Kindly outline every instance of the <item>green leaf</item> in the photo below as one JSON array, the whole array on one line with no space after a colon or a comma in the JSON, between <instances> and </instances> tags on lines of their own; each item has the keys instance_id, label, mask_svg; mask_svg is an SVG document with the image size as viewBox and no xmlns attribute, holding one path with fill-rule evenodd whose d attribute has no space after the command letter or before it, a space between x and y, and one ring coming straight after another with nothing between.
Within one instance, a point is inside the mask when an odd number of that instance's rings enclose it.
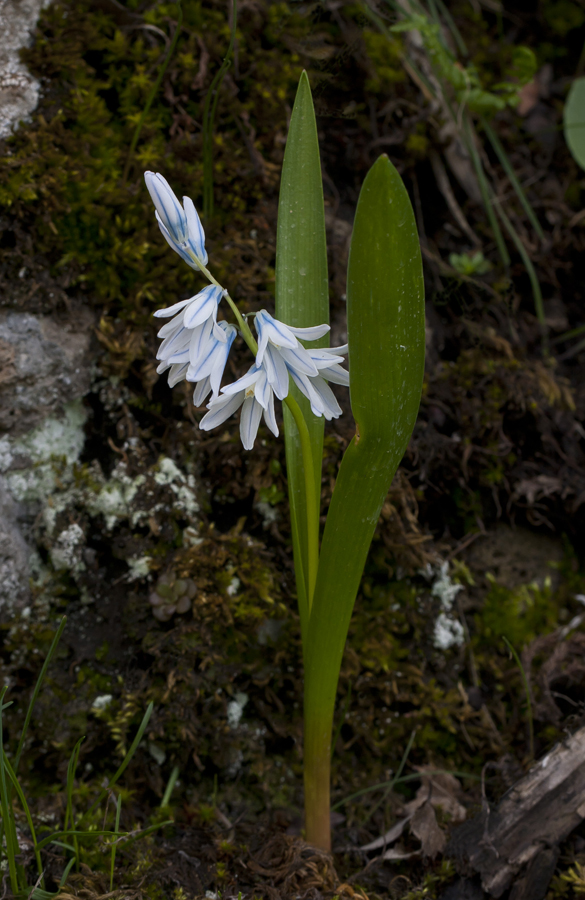
<instances>
[{"instance_id":1,"label":"green leaf","mask_svg":"<svg viewBox=\"0 0 585 900\"><path fill-rule=\"evenodd\" d=\"M323 781L324 761L328 756L338 676L352 610L378 517L398 465L407 447L419 408L424 370L424 288L419 240L411 204L399 174L386 156L380 157L366 176L358 202L349 258L347 300L351 407L356 423L356 434L344 455L338 475L323 536L317 582L309 626L305 663L305 769ZM312 784L306 775L305 798L320 787ZM311 821L307 807L307 828Z\"/></svg>"},{"instance_id":2,"label":"green leaf","mask_svg":"<svg viewBox=\"0 0 585 900\"><path fill-rule=\"evenodd\" d=\"M573 157L582 169L585 169L585 77L580 77L574 80L568 95L564 110L564 131L567 144Z\"/></svg>"},{"instance_id":3,"label":"green leaf","mask_svg":"<svg viewBox=\"0 0 585 900\"><path fill-rule=\"evenodd\" d=\"M327 258L322 180L316 122L308 76L302 72L292 114L283 165L280 191L277 234L276 271L276 318L298 328L329 322ZM309 602L307 596L308 568L307 535L307 511L302 457L298 430L290 412L284 404L284 425L288 484L298 598L303 634L308 620ZM308 426L313 457L317 515L317 530L320 491L324 424L323 418L314 416L305 397L291 384L290 392L301 408ZM309 343L311 347L329 346L326 338Z\"/></svg>"}]
</instances>

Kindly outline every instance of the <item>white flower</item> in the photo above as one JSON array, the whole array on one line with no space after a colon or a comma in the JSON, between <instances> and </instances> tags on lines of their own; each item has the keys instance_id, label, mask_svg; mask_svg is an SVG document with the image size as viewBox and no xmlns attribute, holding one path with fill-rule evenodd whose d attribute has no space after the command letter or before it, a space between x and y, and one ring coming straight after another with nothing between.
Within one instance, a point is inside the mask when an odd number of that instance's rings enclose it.
<instances>
[{"instance_id":1,"label":"white flower","mask_svg":"<svg viewBox=\"0 0 585 900\"><path fill-rule=\"evenodd\" d=\"M328 420L339 417L342 411L333 393L325 380L348 386L349 384L349 373L339 365L343 360L343 356L347 353L348 345L344 345L336 348L307 349L306 353L318 370L317 376L308 376L289 367L290 373L293 380L302 393L309 399L313 413L318 416L322 415Z\"/></svg>"},{"instance_id":2,"label":"white flower","mask_svg":"<svg viewBox=\"0 0 585 900\"><path fill-rule=\"evenodd\" d=\"M337 348L307 349L297 340L297 336L310 341L323 337L329 330L328 324L304 328L294 328L276 320L262 309L256 316L255 324L259 339L256 365L265 367L268 381L278 399L284 399L288 393L289 372L298 387L309 400L314 414L329 419L338 417L342 411L334 395L324 379L345 385L349 385L349 373L339 365L347 351L347 345Z\"/></svg>"},{"instance_id":3,"label":"white flower","mask_svg":"<svg viewBox=\"0 0 585 900\"><path fill-rule=\"evenodd\" d=\"M279 433L274 411L274 394L264 368L253 365L243 377L222 389L223 396L213 398L208 405L208 412L200 422L200 429L210 430L225 421L242 406L240 425L240 436L245 450L252 450L262 415L267 425L276 437Z\"/></svg>"},{"instance_id":4,"label":"white flower","mask_svg":"<svg viewBox=\"0 0 585 900\"><path fill-rule=\"evenodd\" d=\"M205 342L201 340L201 346L196 349L196 362L190 364L185 377L187 381L197 383L194 395L194 405L200 406L212 390L214 397L218 395L221 382L232 344L237 334L237 329L232 325L220 320L216 327L222 330L225 336L223 340L218 340L214 333Z\"/></svg>"},{"instance_id":5,"label":"white flower","mask_svg":"<svg viewBox=\"0 0 585 900\"><path fill-rule=\"evenodd\" d=\"M299 389L309 400L312 412L317 416L323 416L328 420L339 417L343 412L335 397L324 378L319 375L310 378L305 375L299 374L291 370L291 376Z\"/></svg>"},{"instance_id":6,"label":"white flower","mask_svg":"<svg viewBox=\"0 0 585 900\"><path fill-rule=\"evenodd\" d=\"M255 327L258 334L258 350L256 358L256 366L265 365L268 380L278 398L283 399L287 396L289 383L288 370L304 376L318 376L318 369L303 346L297 340L297 335L310 341L323 337L330 329L327 324L305 328L296 328L285 324L275 319L264 310L260 310L255 316Z\"/></svg>"},{"instance_id":7,"label":"white flower","mask_svg":"<svg viewBox=\"0 0 585 900\"><path fill-rule=\"evenodd\" d=\"M222 295L222 289L212 285L208 285L195 296L179 302L168 308L158 310L154 313L155 317L175 316L171 321L162 326L157 335L163 339L157 353L157 359L173 364L190 362L193 366L197 360L197 349L200 349L200 334L210 335L212 331L216 339L225 342L227 337L223 329L218 328L216 321L218 304Z\"/></svg>"},{"instance_id":8,"label":"white flower","mask_svg":"<svg viewBox=\"0 0 585 900\"><path fill-rule=\"evenodd\" d=\"M348 352L348 344L342 346L333 348L307 349L307 353L319 371L319 375L329 381L349 387L349 372L341 367L340 363L344 361L343 358Z\"/></svg>"},{"instance_id":9,"label":"white flower","mask_svg":"<svg viewBox=\"0 0 585 900\"><path fill-rule=\"evenodd\" d=\"M176 304L172 307L157 311L155 315L168 316L179 310L178 314L161 328L157 335L163 339L156 356L161 362L156 371L160 374L170 368L168 383L172 387L184 378L192 382L201 382L195 392L194 403L200 405L211 390L217 395L230 349L237 332L235 327L225 322L216 323L217 305L222 294L222 289L209 285L193 298ZM209 379L209 386L202 385Z\"/></svg>"},{"instance_id":10,"label":"white flower","mask_svg":"<svg viewBox=\"0 0 585 900\"><path fill-rule=\"evenodd\" d=\"M189 250L193 253L200 264L205 266L209 260L205 247L205 234L195 206L190 198L184 197L182 206L165 178L158 173L147 171L145 175L146 186L156 207L156 216L161 232L171 247L193 268L197 268L197 264L189 254Z\"/></svg>"}]
</instances>

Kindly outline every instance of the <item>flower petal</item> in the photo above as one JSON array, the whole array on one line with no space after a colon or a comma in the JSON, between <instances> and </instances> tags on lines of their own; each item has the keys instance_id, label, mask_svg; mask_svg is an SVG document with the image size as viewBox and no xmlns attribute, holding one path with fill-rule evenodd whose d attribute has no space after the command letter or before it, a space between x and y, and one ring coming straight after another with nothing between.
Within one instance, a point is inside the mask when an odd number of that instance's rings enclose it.
<instances>
[{"instance_id":1,"label":"flower petal","mask_svg":"<svg viewBox=\"0 0 585 900\"><path fill-rule=\"evenodd\" d=\"M301 328L288 326L288 329L295 335L301 339L311 341L316 340L326 335L330 330L330 326L326 324L319 325Z\"/></svg>"},{"instance_id":2,"label":"flower petal","mask_svg":"<svg viewBox=\"0 0 585 900\"><path fill-rule=\"evenodd\" d=\"M188 225L189 241L190 245L198 259L205 265L208 263L208 256L205 247L205 234L198 214L193 202L190 198L185 196L183 199L183 205Z\"/></svg>"},{"instance_id":3,"label":"flower petal","mask_svg":"<svg viewBox=\"0 0 585 900\"><path fill-rule=\"evenodd\" d=\"M221 381L231 346L236 335L236 330L234 326L227 326L226 333L227 338L226 342L218 342L212 335L195 362L191 366L186 380L197 382L206 377L211 377L211 384L214 395L218 393Z\"/></svg>"},{"instance_id":4,"label":"flower petal","mask_svg":"<svg viewBox=\"0 0 585 900\"><path fill-rule=\"evenodd\" d=\"M293 380L299 389L309 400L312 412L317 416L322 416L326 410L321 399L312 384L310 379L305 375L296 373L292 369L290 373Z\"/></svg>"},{"instance_id":5,"label":"flower petal","mask_svg":"<svg viewBox=\"0 0 585 900\"><path fill-rule=\"evenodd\" d=\"M144 176L146 185L160 218L172 237L181 244L188 239L188 231L187 218L183 209L172 189L164 177L158 173L147 171Z\"/></svg>"},{"instance_id":6,"label":"flower petal","mask_svg":"<svg viewBox=\"0 0 585 900\"><path fill-rule=\"evenodd\" d=\"M193 328L201 324L215 312L217 311L217 306L221 298L222 290L214 285L206 285L198 294L191 298L192 302L187 308L184 315L184 325L188 328Z\"/></svg>"},{"instance_id":7,"label":"flower petal","mask_svg":"<svg viewBox=\"0 0 585 900\"><path fill-rule=\"evenodd\" d=\"M346 386L349 386L350 382L349 372L341 367L340 365L335 364L331 366L320 370L319 375L323 378L331 382Z\"/></svg>"},{"instance_id":8,"label":"flower petal","mask_svg":"<svg viewBox=\"0 0 585 900\"><path fill-rule=\"evenodd\" d=\"M279 433L278 427L276 421L274 407L274 395L271 390L269 401L267 406L264 410L264 419L266 424L275 436L278 437Z\"/></svg>"},{"instance_id":9,"label":"flower petal","mask_svg":"<svg viewBox=\"0 0 585 900\"><path fill-rule=\"evenodd\" d=\"M253 365L246 374L235 382L222 388L222 394L230 395L244 390L256 382L259 375L260 369L254 365Z\"/></svg>"},{"instance_id":10,"label":"flower petal","mask_svg":"<svg viewBox=\"0 0 585 900\"><path fill-rule=\"evenodd\" d=\"M175 352L172 356L168 357L168 361L172 364L185 364L189 365L190 360L189 355L189 349L187 348L183 350Z\"/></svg>"},{"instance_id":11,"label":"flower petal","mask_svg":"<svg viewBox=\"0 0 585 900\"><path fill-rule=\"evenodd\" d=\"M245 394L243 390L232 396L220 396L212 400L208 405L209 412L202 419L199 426L201 430L209 430L226 421L232 414L236 412L244 400Z\"/></svg>"},{"instance_id":12,"label":"flower petal","mask_svg":"<svg viewBox=\"0 0 585 900\"><path fill-rule=\"evenodd\" d=\"M160 218L158 212L155 212L156 219L160 230L163 236L171 248L180 255L183 260L190 266L195 269L198 268L197 264L188 254L184 246L176 241L171 235Z\"/></svg>"},{"instance_id":13,"label":"flower petal","mask_svg":"<svg viewBox=\"0 0 585 900\"><path fill-rule=\"evenodd\" d=\"M202 406L209 393L211 392L210 378L206 378L198 383L195 388L193 396L193 403L196 408Z\"/></svg>"},{"instance_id":14,"label":"flower petal","mask_svg":"<svg viewBox=\"0 0 585 900\"><path fill-rule=\"evenodd\" d=\"M318 376L310 380L312 386L320 398L324 409L324 415L326 419L337 418L342 414L342 410L327 382L322 377Z\"/></svg>"},{"instance_id":15,"label":"flower petal","mask_svg":"<svg viewBox=\"0 0 585 900\"><path fill-rule=\"evenodd\" d=\"M159 347L157 354L157 359L167 359L171 356L183 350L188 346L191 336L190 331L183 326L178 331L164 339Z\"/></svg>"},{"instance_id":16,"label":"flower petal","mask_svg":"<svg viewBox=\"0 0 585 900\"><path fill-rule=\"evenodd\" d=\"M292 349L298 345L296 339L287 325L275 319L265 310L261 310L256 314L255 321L255 326L260 339L266 334L269 341L279 347L285 347Z\"/></svg>"},{"instance_id":17,"label":"flower petal","mask_svg":"<svg viewBox=\"0 0 585 900\"><path fill-rule=\"evenodd\" d=\"M219 392L220 386L227 362L230 350L237 333L237 329L233 326L229 325L226 327L232 331L227 331L227 339L226 343L218 343L217 345L212 367L210 371L210 381L213 392L216 396Z\"/></svg>"},{"instance_id":18,"label":"flower petal","mask_svg":"<svg viewBox=\"0 0 585 900\"><path fill-rule=\"evenodd\" d=\"M213 321L211 316L192 330L189 348L191 366L194 370L197 368L201 359L206 358L209 351L215 343L212 337ZM188 380L198 381L200 379L196 377Z\"/></svg>"},{"instance_id":19,"label":"flower petal","mask_svg":"<svg viewBox=\"0 0 585 900\"><path fill-rule=\"evenodd\" d=\"M252 451L262 415L262 406L258 403L254 397L249 397L244 400L240 422L240 435L244 449Z\"/></svg>"},{"instance_id":20,"label":"flower petal","mask_svg":"<svg viewBox=\"0 0 585 900\"><path fill-rule=\"evenodd\" d=\"M335 363L341 363L345 361L344 356L333 354L329 348L318 349L314 348L307 348L305 351L317 368L317 369L324 368Z\"/></svg>"},{"instance_id":21,"label":"flower petal","mask_svg":"<svg viewBox=\"0 0 585 900\"><path fill-rule=\"evenodd\" d=\"M295 349L282 348L281 352L282 356L287 366L296 371L310 376L314 376L318 374L317 367L305 349L299 344Z\"/></svg>"},{"instance_id":22,"label":"flower petal","mask_svg":"<svg viewBox=\"0 0 585 900\"><path fill-rule=\"evenodd\" d=\"M265 368L268 381L272 387L278 399L282 400L288 395L289 387L289 376L287 366L280 350L272 345L268 344L265 351L263 365Z\"/></svg>"},{"instance_id":23,"label":"flower petal","mask_svg":"<svg viewBox=\"0 0 585 900\"><path fill-rule=\"evenodd\" d=\"M188 368L188 362L183 364L172 364L168 376L168 383L171 388L184 379Z\"/></svg>"},{"instance_id":24,"label":"flower petal","mask_svg":"<svg viewBox=\"0 0 585 900\"><path fill-rule=\"evenodd\" d=\"M157 333L157 337L163 339L173 334L174 332L179 330L183 322L183 315L180 313L170 321L165 323Z\"/></svg>"},{"instance_id":25,"label":"flower petal","mask_svg":"<svg viewBox=\"0 0 585 900\"><path fill-rule=\"evenodd\" d=\"M272 392L272 389L268 381L265 369L261 369L258 377L254 386L254 395L258 403L265 409L268 404L269 398Z\"/></svg>"},{"instance_id":26,"label":"flower petal","mask_svg":"<svg viewBox=\"0 0 585 900\"><path fill-rule=\"evenodd\" d=\"M187 298L186 300L182 300L167 308L163 308L155 311L153 314L156 317L168 318L173 316L191 302L192 298Z\"/></svg>"}]
</instances>

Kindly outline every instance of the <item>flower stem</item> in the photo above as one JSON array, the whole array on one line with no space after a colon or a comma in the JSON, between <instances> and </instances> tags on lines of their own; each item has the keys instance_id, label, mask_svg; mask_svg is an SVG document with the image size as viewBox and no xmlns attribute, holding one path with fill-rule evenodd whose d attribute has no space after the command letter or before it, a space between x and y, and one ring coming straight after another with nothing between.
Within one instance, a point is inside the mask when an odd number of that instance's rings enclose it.
<instances>
[{"instance_id":1,"label":"flower stem","mask_svg":"<svg viewBox=\"0 0 585 900\"><path fill-rule=\"evenodd\" d=\"M307 591L307 603L309 617L315 588L319 558L319 539L318 534L319 512L316 486L314 482L314 468L310 437L308 427L300 407L290 392L284 401L287 405L295 421L299 434L303 463L306 499L308 556Z\"/></svg>"},{"instance_id":2,"label":"flower stem","mask_svg":"<svg viewBox=\"0 0 585 900\"><path fill-rule=\"evenodd\" d=\"M222 289L224 296L234 313L243 338L255 357L258 351L257 343L254 338L248 324L239 311L235 303L225 289L219 283L206 267L200 262L192 251L188 251L190 255L200 270L211 283Z\"/></svg>"}]
</instances>

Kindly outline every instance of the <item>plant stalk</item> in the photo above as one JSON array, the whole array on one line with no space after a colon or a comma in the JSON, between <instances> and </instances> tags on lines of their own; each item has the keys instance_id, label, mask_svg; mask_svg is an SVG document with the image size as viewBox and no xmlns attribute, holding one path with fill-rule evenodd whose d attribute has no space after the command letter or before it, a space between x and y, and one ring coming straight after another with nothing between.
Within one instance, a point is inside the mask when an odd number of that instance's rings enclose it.
<instances>
[{"instance_id":1,"label":"plant stalk","mask_svg":"<svg viewBox=\"0 0 585 900\"><path fill-rule=\"evenodd\" d=\"M308 616L310 614L317 576L319 557L319 508L317 488L313 479L314 468L310 437L308 427L299 405L290 393L284 400L294 418L299 433L303 462L305 485L307 521L308 566L306 590L307 598Z\"/></svg>"},{"instance_id":2,"label":"plant stalk","mask_svg":"<svg viewBox=\"0 0 585 900\"><path fill-rule=\"evenodd\" d=\"M306 841L326 851L331 851L330 796L331 749L331 739L333 720L332 709L330 716L326 710L324 716L319 709L311 709L308 691L305 691L304 754L303 764L304 772L305 816Z\"/></svg>"}]
</instances>

